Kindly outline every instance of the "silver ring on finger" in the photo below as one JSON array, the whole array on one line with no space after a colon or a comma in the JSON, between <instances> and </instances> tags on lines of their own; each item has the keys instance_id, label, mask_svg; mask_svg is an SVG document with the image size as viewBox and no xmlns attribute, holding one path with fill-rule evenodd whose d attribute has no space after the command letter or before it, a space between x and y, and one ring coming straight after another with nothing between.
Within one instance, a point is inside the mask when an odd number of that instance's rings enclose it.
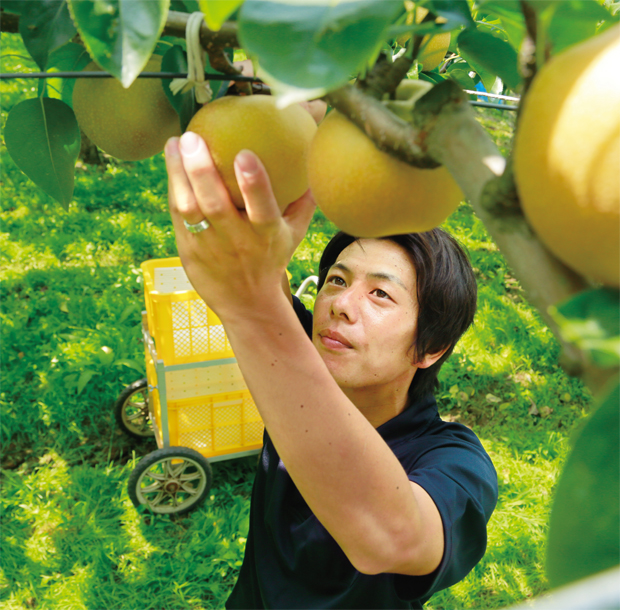
<instances>
[{"instance_id":1,"label":"silver ring on finger","mask_svg":"<svg viewBox=\"0 0 620 610\"><path fill-rule=\"evenodd\" d=\"M204 219L198 223L194 224L190 224L185 220L183 220L185 228L191 233L199 233L209 228L210 226L209 222L205 219Z\"/></svg>"}]
</instances>

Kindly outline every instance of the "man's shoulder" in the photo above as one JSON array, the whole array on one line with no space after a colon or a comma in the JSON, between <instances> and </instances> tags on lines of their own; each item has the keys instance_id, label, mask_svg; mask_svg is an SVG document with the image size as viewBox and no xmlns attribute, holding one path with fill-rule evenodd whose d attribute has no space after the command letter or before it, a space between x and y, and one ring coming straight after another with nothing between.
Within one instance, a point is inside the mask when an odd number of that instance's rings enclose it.
<instances>
[{"instance_id":1,"label":"man's shoulder","mask_svg":"<svg viewBox=\"0 0 620 610\"><path fill-rule=\"evenodd\" d=\"M423 429L404 431L397 441L390 444L393 451L407 471L421 467L450 467L450 463L460 470L466 463L475 470L488 471L490 476L494 475L494 470L491 459L478 436L472 429L457 421L443 420L436 411L434 417L428 419Z\"/></svg>"},{"instance_id":2,"label":"man's shoulder","mask_svg":"<svg viewBox=\"0 0 620 610\"><path fill-rule=\"evenodd\" d=\"M458 421L451 418L442 418L439 414L427 432L429 435L434 436L451 439L453 438L460 439L465 442L469 442L476 446L483 447L479 438L472 428Z\"/></svg>"}]
</instances>

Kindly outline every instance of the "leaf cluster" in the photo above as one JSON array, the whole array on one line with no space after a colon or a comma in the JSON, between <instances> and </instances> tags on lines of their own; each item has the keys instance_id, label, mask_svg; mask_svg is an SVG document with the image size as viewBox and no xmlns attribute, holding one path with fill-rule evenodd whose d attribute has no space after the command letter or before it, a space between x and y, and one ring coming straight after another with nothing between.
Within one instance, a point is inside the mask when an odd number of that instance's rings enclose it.
<instances>
[{"instance_id":1,"label":"leaf cluster","mask_svg":"<svg viewBox=\"0 0 620 610\"><path fill-rule=\"evenodd\" d=\"M26 48L41 72L79 72L92 59L127 88L136 79L153 53L163 54L162 72L170 73L187 72L184 32L171 25L171 16L201 10L206 19L206 41L227 25L227 19L232 19L234 35L219 42L209 42L209 73L232 73L232 47L240 47L254 62L259 74L286 103L324 96L356 78L363 84L379 58L392 60L404 54L408 59L408 78L419 78L435 83L449 78L466 90L500 93L517 92L522 88L529 39L539 67L552 54L593 35L618 19L597 2L573 0L565 3L485 0L469 3L464 0L424 0L414 3L397 0L360 0L338 3L324 1L292 4L281 0L134 0L125 3L119 0L27 0L3 3L3 10L19 14L19 32ZM66 207L73 197L73 170L80 147L79 129L71 108L71 95L74 79L40 79L36 102L24 99L11 113L6 129L7 147L16 164L44 191ZM453 39L444 62L430 73L420 72L414 63L423 37L450 31ZM174 96L169 89L170 79L162 79L162 85L185 127L198 108L190 91ZM411 6L428 8L429 13L422 23L405 24ZM211 81L215 98L226 93L225 80ZM406 48L401 48L396 40L403 31L414 34ZM394 91L393 77L387 78L383 91ZM397 81L406 75L399 66ZM23 133L33 134L25 143Z\"/></svg>"}]
</instances>

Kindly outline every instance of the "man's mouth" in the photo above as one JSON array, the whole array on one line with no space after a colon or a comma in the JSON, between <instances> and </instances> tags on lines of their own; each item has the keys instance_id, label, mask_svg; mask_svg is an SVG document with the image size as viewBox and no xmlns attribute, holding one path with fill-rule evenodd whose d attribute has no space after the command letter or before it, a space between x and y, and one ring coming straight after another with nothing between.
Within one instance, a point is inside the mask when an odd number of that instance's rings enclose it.
<instances>
[{"instance_id":1,"label":"man's mouth","mask_svg":"<svg viewBox=\"0 0 620 610\"><path fill-rule=\"evenodd\" d=\"M332 349L349 349L353 347L351 343L342 335L336 331L328 330L323 331L319 332L319 336L322 343L325 346Z\"/></svg>"}]
</instances>

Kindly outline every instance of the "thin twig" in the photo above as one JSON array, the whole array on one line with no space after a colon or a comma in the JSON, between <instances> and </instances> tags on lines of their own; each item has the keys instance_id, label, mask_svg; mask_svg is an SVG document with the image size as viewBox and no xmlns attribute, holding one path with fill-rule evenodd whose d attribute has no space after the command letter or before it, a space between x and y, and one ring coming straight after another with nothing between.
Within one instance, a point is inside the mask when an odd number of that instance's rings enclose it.
<instances>
[{"instance_id":1,"label":"thin twig","mask_svg":"<svg viewBox=\"0 0 620 610\"><path fill-rule=\"evenodd\" d=\"M378 149L390 154L400 160L415 166L429 168L435 167L439 165L420 145L419 132L412 126L389 111L381 102L366 94L360 89L351 85L347 85L325 96L328 103L351 120L374 142Z\"/></svg>"}]
</instances>

